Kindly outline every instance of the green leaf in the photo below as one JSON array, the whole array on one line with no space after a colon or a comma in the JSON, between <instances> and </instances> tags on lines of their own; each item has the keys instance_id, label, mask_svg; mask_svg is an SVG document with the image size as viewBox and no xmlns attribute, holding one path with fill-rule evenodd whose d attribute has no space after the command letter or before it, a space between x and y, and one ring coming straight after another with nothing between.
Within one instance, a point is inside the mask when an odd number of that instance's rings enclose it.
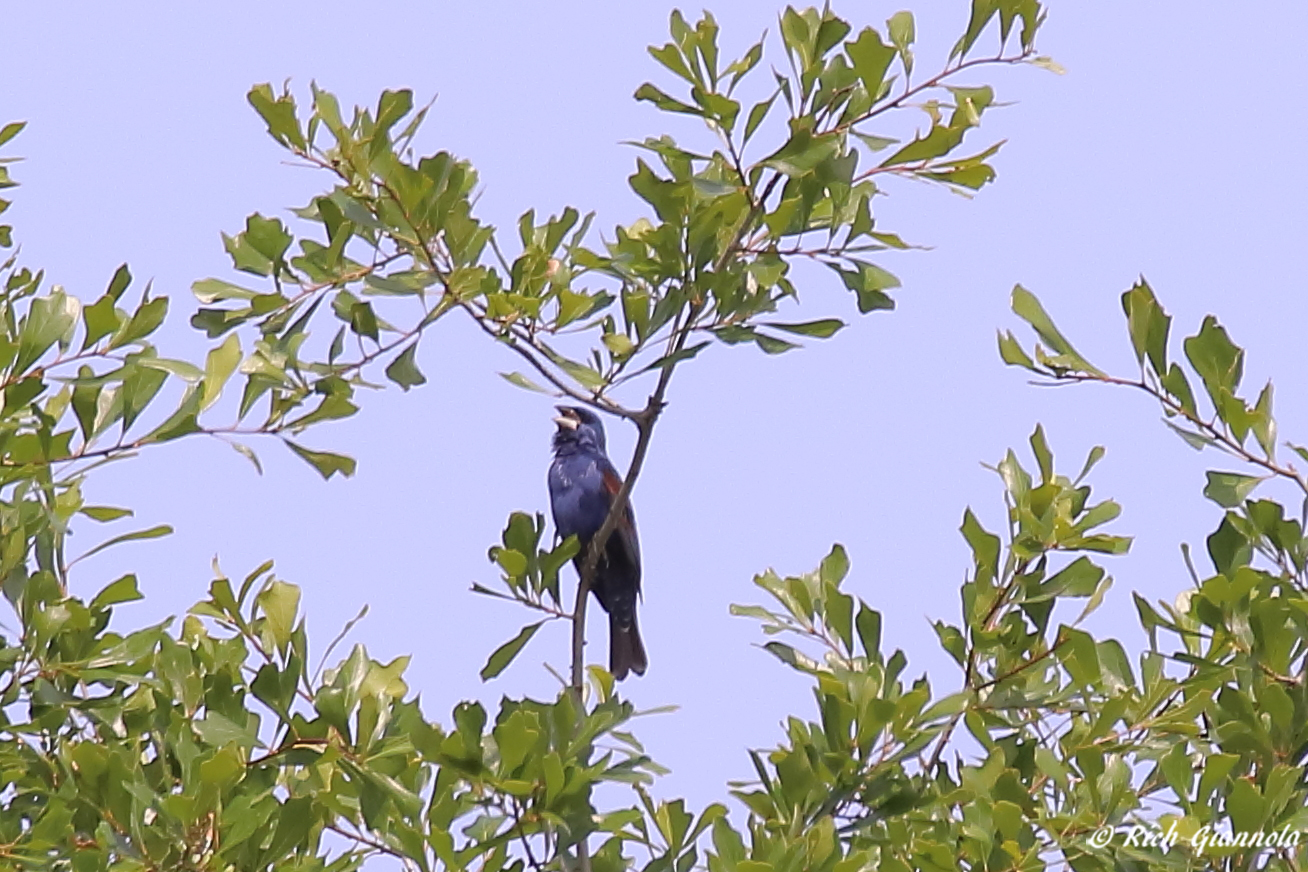
<instances>
[{"instance_id":1,"label":"green leaf","mask_svg":"<svg viewBox=\"0 0 1308 872\"><path fill-rule=\"evenodd\" d=\"M1242 503L1264 478L1236 473L1213 471L1207 471L1207 484L1204 490L1204 495L1223 508L1234 508Z\"/></svg>"},{"instance_id":2,"label":"green leaf","mask_svg":"<svg viewBox=\"0 0 1308 872\"><path fill-rule=\"evenodd\" d=\"M1214 440L1201 433L1184 429L1170 421L1164 420L1165 424L1193 449L1200 451L1207 447L1215 447L1218 443Z\"/></svg>"},{"instance_id":3,"label":"green leaf","mask_svg":"<svg viewBox=\"0 0 1308 872\"><path fill-rule=\"evenodd\" d=\"M879 612L860 602L860 606L855 621L858 635L867 657L874 659L880 659L880 648L882 620Z\"/></svg>"},{"instance_id":4,"label":"green leaf","mask_svg":"<svg viewBox=\"0 0 1308 872\"><path fill-rule=\"evenodd\" d=\"M880 97L886 73L897 53L894 47L883 42L879 33L873 27L865 27L856 40L846 43L845 48L854 69L863 83L869 97L874 101Z\"/></svg>"},{"instance_id":5,"label":"green leaf","mask_svg":"<svg viewBox=\"0 0 1308 872\"><path fill-rule=\"evenodd\" d=\"M385 375L407 392L412 387L418 386L426 383L426 378L417 367L415 357L418 343L412 343L385 368Z\"/></svg>"},{"instance_id":6,"label":"green leaf","mask_svg":"<svg viewBox=\"0 0 1308 872\"><path fill-rule=\"evenodd\" d=\"M203 719L192 721L193 729L203 742L213 746L222 747L233 741L245 749L251 749L262 744L252 730L237 723L230 718L216 711L208 710Z\"/></svg>"},{"instance_id":7,"label":"green leaf","mask_svg":"<svg viewBox=\"0 0 1308 872\"><path fill-rule=\"evenodd\" d=\"M99 506L85 506L78 510L79 512L96 521L104 523L119 519L125 517L130 517L134 514L132 510L123 508Z\"/></svg>"},{"instance_id":8,"label":"green leaf","mask_svg":"<svg viewBox=\"0 0 1308 872\"><path fill-rule=\"evenodd\" d=\"M1010 331L999 331L998 336L999 351L1001 358L1005 364L1019 366L1034 372L1039 371L1031 359Z\"/></svg>"},{"instance_id":9,"label":"green leaf","mask_svg":"<svg viewBox=\"0 0 1308 872\"><path fill-rule=\"evenodd\" d=\"M846 549L841 544L836 543L829 554L825 557L820 565L819 574L822 581L838 587L848 574L850 563Z\"/></svg>"},{"instance_id":10,"label":"green leaf","mask_svg":"<svg viewBox=\"0 0 1308 872\"><path fill-rule=\"evenodd\" d=\"M1185 340L1184 347L1187 358L1201 377L1219 415L1225 420L1226 416L1222 397L1224 392L1234 395L1243 373L1243 349L1234 344L1214 316L1210 315L1204 319L1199 333Z\"/></svg>"},{"instance_id":11,"label":"green leaf","mask_svg":"<svg viewBox=\"0 0 1308 872\"><path fill-rule=\"evenodd\" d=\"M300 588L293 584L278 580L274 580L260 592L256 600L267 620L266 625L279 649L285 651L290 643L301 596Z\"/></svg>"},{"instance_id":12,"label":"green leaf","mask_svg":"<svg viewBox=\"0 0 1308 872\"><path fill-rule=\"evenodd\" d=\"M635 348L635 343L626 334L618 333L604 333L600 339L615 358L620 359L630 356Z\"/></svg>"},{"instance_id":13,"label":"green leaf","mask_svg":"<svg viewBox=\"0 0 1308 872\"><path fill-rule=\"evenodd\" d=\"M668 355L659 358L641 370L641 372L646 372L661 368L672 366L694 357L712 343L705 341L681 349Z\"/></svg>"},{"instance_id":14,"label":"green leaf","mask_svg":"<svg viewBox=\"0 0 1308 872\"><path fill-rule=\"evenodd\" d=\"M105 336L110 335L121 327L120 317L115 305L116 299L112 293L107 293L94 304L83 308L82 313L85 334L82 345L82 350L88 349Z\"/></svg>"},{"instance_id":15,"label":"green leaf","mask_svg":"<svg viewBox=\"0 0 1308 872\"><path fill-rule=\"evenodd\" d=\"M879 166L886 167L905 164L926 162L947 154L960 144L966 132L966 126L951 126L933 125L925 136L918 136L883 161Z\"/></svg>"},{"instance_id":16,"label":"green leaf","mask_svg":"<svg viewBox=\"0 0 1308 872\"><path fill-rule=\"evenodd\" d=\"M1037 425L1029 440L1034 455L1037 461L1041 474L1041 484L1050 484L1053 480L1053 458L1042 425Z\"/></svg>"},{"instance_id":17,"label":"green leaf","mask_svg":"<svg viewBox=\"0 0 1308 872\"><path fill-rule=\"evenodd\" d=\"M200 431L197 417L200 410L200 392L193 387L187 389L177 409L161 424L143 438L142 442L165 442Z\"/></svg>"},{"instance_id":18,"label":"green leaf","mask_svg":"<svg viewBox=\"0 0 1308 872\"><path fill-rule=\"evenodd\" d=\"M132 278L130 271L126 263L119 266L112 277L110 282L106 290L106 296L117 302L130 285Z\"/></svg>"},{"instance_id":19,"label":"green leaf","mask_svg":"<svg viewBox=\"0 0 1308 872\"><path fill-rule=\"evenodd\" d=\"M727 344L732 345L755 341L758 334L753 328L732 324L712 329L714 337Z\"/></svg>"},{"instance_id":20,"label":"green leaf","mask_svg":"<svg viewBox=\"0 0 1308 872\"><path fill-rule=\"evenodd\" d=\"M1074 485L1079 485L1085 478L1092 469L1104 456L1106 452L1103 446L1094 446L1089 453L1081 471L1074 481Z\"/></svg>"},{"instance_id":21,"label":"green leaf","mask_svg":"<svg viewBox=\"0 0 1308 872\"><path fill-rule=\"evenodd\" d=\"M20 133L26 127L26 122L11 122L0 129L0 146L4 145Z\"/></svg>"},{"instance_id":22,"label":"green leaf","mask_svg":"<svg viewBox=\"0 0 1308 872\"><path fill-rule=\"evenodd\" d=\"M199 382L203 377L203 373L194 365L186 361L152 357L139 357L136 361L140 366L173 375L188 383L193 384Z\"/></svg>"},{"instance_id":23,"label":"green leaf","mask_svg":"<svg viewBox=\"0 0 1308 872\"><path fill-rule=\"evenodd\" d=\"M99 592L91 601L90 608L93 610L121 603L143 599L143 595L139 592L137 578L133 573L123 576L111 583Z\"/></svg>"},{"instance_id":24,"label":"green leaf","mask_svg":"<svg viewBox=\"0 0 1308 872\"><path fill-rule=\"evenodd\" d=\"M1035 597L1029 598L1028 601L1060 596L1073 597L1087 597L1093 595L1106 572L1083 555L1054 575L1040 586L1040 593Z\"/></svg>"},{"instance_id":25,"label":"green leaf","mask_svg":"<svg viewBox=\"0 0 1308 872\"><path fill-rule=\"evenodd\" d=\"M241 360L241 352L239 338L234 334L226 339L223 344L210 350L206 358L202 399L199 408L208 410L219 398L225 385Z\"/></svg>"},{"instance_id":26,"label":"green leaf","mask_svg":"<svg viewBox=\"0 0 1308 872\"><path fill-rule=\"evenodd\" d=\"M629 185L637 195L654 207L661 220L669 222L679 222L690 198L688 186L677 182L659 177L644 161L638 159L636 172L628 178Z\"/></svg>"},{"instance_id":27,"label":"green leaf","mask_svg":"<svg viewBox=\"0 0 1308 872\"><path fill-rule=\"evenodd\" d=\"M135 342L152 334L162 323L167 313L169 302L168 297L161 297L151 300L143 300L128 322L120 328L113 336L110 343L110 348L116 348Z\"/></svg>"},{"instance_id":28,"label":"green leaf","mask_svg":"<svg viewBox=\"0 0 1308 872\"><path fill-rule=\"evenodd\" d=\"M1216 531L1207 538L1206 542L1209 554L1216 571L1230 578L1238 568L1248 565L1252 556L1252 549L1249 540L1232 521L1233 514L1228 511Z\"/></svg>"},{"instance_id":29,"label":"green leaf","mask_svg":"<svg viewBox=\"0 0 1308 872\"><path fill-rule=\"evenodd\" d=\"M647 50L652 57L669 70L689 83L695 84L697 80L686 63L677 45L673 43L668 43L661 47L649 46Z\"/></svg>"},{"instance_id":30,"label":"green leaf","mask_svg":"<svg viewBox=\"0 0 1308 872\"><path fill-rule=\"evenodd\" d=\"M338 472L347 477L353 476L357 465L355 460L347 456L333 453L310 450L286 438L285 442L290 449L315 468L324 479L329 479Z\"/></svg>"},{"instance_id":31,"label":"green leaf","mask_svg":"<svg viewBox=\"0 0 1308 872\"><path fill-rule=\"evenodd\" d=\"M748 142L768 114L779 92L774 92L769 98L754 105L748 115L744 135L744 141Z\"/></svg>"},{"instance_id":32,"label":"green leaf","mask_svg":"<svg viewBox=\"0 0 1308 872\"><path fill-rule=\"evenodd\" d=\"M47 384L39 377L34 375L23 379L5 389L3 393L4 398L3 407L0 414L6 417L12 414L15 410L25 407L42 394L46 390Z\"/></svg>"},{"instance_id":33,"label":"green leaf","mask_svg":"<svg viewBox=\"0 0 1308 872\"><path fill-rule=\"evenodd\" d=\"M650 83L643 83L635 92L633 96L635 100L651 102L661 111L694 115L704 115L703 110L674 99Z\"/></svg>"},{"instance_id":34,"label":"green leaf","mask_svg":"<svg viewBox=\"0 0 1308 872\"><path fill-rule=\"evenodd\" d=\"M1137 360L1142 364L1147 356L1155 373L1162 375L1167 372L1166 349L1171 319L1158 303L1151 289L1142 277L1133 287L1122 295L1122 304L1128 320L1128 327Z\"/></svg>"},{"instance_id":35,"label":"green leaf","mask_svg":"<svg viewBox=\"0 0 1308 872\"><path fill-rule=\"evenodd\" d=\"M294 100L288 93L275 97L269 84L265 83L253 87L247 94L247 100L266 123L269 133L274 139L285 147L293 147L302 150L307 146L298 122Z\"/></svg>"},{"instance_id":36,"label":"green leaf","mask_svg":"<svg viewBox=\"0 0 1308 872\"><path fill-rule=\"evenodd\" d=\"M1273 415L1272 409L1274 392L1273 383L1269 380L1260 393L1253 411L1254 418L1251 427L1260 446L1269 460L1274 460L1277 437L1277 423Z\"/></svg>"},{"instance_id":37,"label":"green leaf","mask_svg":"<svg viewBox=\"0 0 1308 872\"><path fill-rule=\"evenodd\" d=\"M241 753L234 748L223 749L199 765L200 783L210 785L223 785L235 782L245 769L245 765Z\"/></svg>"},{"instance_id":38,"label":"green leaf","mask_svg":"<svg viewBox=\"0 0 1308 872\"><path fill-rule=\"evenodd\" d=\"M895 13L887 22L887 27L889 38L899 53L903 62L906 74L911 74L913 63L911 48L912 44L915 40L915 24L912 12L906 10Z\"/></svg>"},{"instance_id":39,"label":"green leaf","mask_svg":"<svg viewBox=\"0 0 1308 872\"><path fill-rule=\"evenodd\" d=\"M261 463L258 458L257 454L248 446L242 443L229 440L227 444L244 457L254 466L258 474L262 475L263 471Z\"/></svg>"},{"instance_id":40,"label":"green leaf","mask_svg":"<svg viewBox=\"0 0 1308 872\"><path fill-rule=\"evenodd\" d=\"M213 339L239 326L251 317L252 313L249 309L229 310L206 308L199 308L191 318L189 323L196 329L204 332L208 338Z\"/></svg>"},{"instance_id":41,"label":"green leaf","mask_svg":"<svg viewBox=\"0 0 1308 872\"><path fill-rule=\"evenodd\" d=\"M765 166L771 167L790 177L801 177L815 170L818 166L839 153L841 149L841 137L835 133L826 133L814 134L810 127L796 122L791 122L792 135L782 147L760 162Z\"/></svg>"},{"instance_id":42,"label":"green leaf","mask_svg":"<svg viewBox=\"0 0 1308 872\"><path fill-rule=\"evenodd\" d=\"M963 521L960 527L960 531L972 550L975 569L974 581L979 584L986 587L992 586L997 576L1000 547L1000 538L984 529L970 508L965 510Z\"/></svg>"},{"instance_id":43,"label":"green leaf","mask_svg":"<svg viewBox=\"0 0 1308 872\"><path fill-rule=\"evenodd\" d=\"M1084 631L1062 626L1059 631L1060 643L1056 649L1057 658L1066 670L1070 678L1083 688L1094 688L1101 680L1101 667L1098 654L1098 649L1092 637Z\"/></svg>"},{"instance_id":44,"label":"green leaf","mask_svg":"<svg viewBox=\"0 0 1308 872\"><path fill-rule=\"evenodd\" d=\"M1081 357L1056 327L1036 297L1020 285L1016 285L1012 293L1012 310L1032 327L1036 332L1052 349L1060 354L1076 371L1102 376L1104 374Z\"/></svg>"},{"instance_id":45,"label":"green leaf","mask_svg":"<svg viewBox=\"0 0 1308 872\"><path fill-rule=\"evenodd\" d=\"M11 372L17 374L25 373L56 341L64 348L71 340L81 308L79 301L58 289L47 295L33 299L27 316L19 327L18 342L18 352Z\"/></svg>"},{"instance_id":46,"label":"green leaf","mask_svg":"<svg viewBox=\"0 0 1308 872\"><path fill-rule=\"evenodd\" d=\"M833 264L828 265L840 275L845 286L856 294L859 311L864 314L878 310L892 310L896 303L883 291L901 286L899 279L884 269L873 264L855 260L856 269L848 270Z\"/></svg>"},{"instance_id":47,"label":"green leaf","mask_svg":"<svg viewBox=\"0 0 1308 872\"><path fill-rule=\"evenodd\" d=\"M528 569L528 559L521 551L511 548L492 548L492 553L495 560L504 570L507 575L515 578L525 575Z\"/></svg>"},{"instance_id":48,"label":"green leaf","mask_svg":"<svg viewBox=\"0 0 1308 872\"><path fill-rule=\"evenodd\" d=\"M294 239L279 218L267 218L259 213L254 213L247 218L245 232L241 234L241 239L269 262L276 267L282 264L284 256Z\"/></svg>"},{"instance_id":49,"label":"green leaf","mask_svg":"<svg viewBox=\"0 0 1308 872\"><path fill-rule=\"evenodd\" d=\"M807 655L799 651L792 646L776 641L766 642L762 647L782 661L796 670L810 674L815 674L819 668L816 662Z\"/></svg>"},{"instance_id":50,"label":"green leaf","mask_svg":"<svg viewBox=\"0 0 1308 872\"><path fill-rule=\"evenodd\" d=\"M754 341L761 350L768 354L779 354L802 347L796 344L760 333L754 336Z\"/></svg>"},{"instance_id":51,"label":"green leaf","mask_svg":"<svg viewBox=\"0 0 1308 872\"><path fill-rule=\"evenodd\" d=\"M203 304L208 305L218 301L233 300L251 300L260 295L260 292L244 288L225 281L214 278L206 278L192 283L192 294Z\"/></svg>"},{"instance_id":52,"label":"green leaf","mask_svg":"<svg viewBox=\"0 0 1308 872\"><path fill-rule=\"evenodd\" d=\"M1032 65L1049 71L1059 75L1066 74L1066 69L1051 57L1047 56L1037 56L1027 61Z\"/></svg>"},{"instance_id":53,"label":"green leaf","mask_svg":"<svg viewBox=\"0 0 1308 872\"><path fill-rule=\"evenodd\" d=\"M487 681L499 675L516 657L545 622L541 621L524 627L515 637L496 649L491 655L479 674L483 681Z\"/></svg>"},{"instance_id":54,"label":"green leaf","mask_svg":"<svg viewBox=\"0 0 1308 872\"><path fill-rule=\"evenodd\" d=\"M764 322L765 326L794 334L825 339L830 337L846 326L841 320L832 318L799 323Z\"/></svg>"},{"instance_id":55,"label":"green leaf","mask_svg":"<svg viewBox=\"0 0 1308 872\"><path fill-rule=\"evenodd\" d=\"M379 334L379 325L372 304L368 302L354 302L350 308L350 326L355 333L369 338L378 342Z\"/></svg>"},{"instance_id":56,"label":"green leaf","mask_svg":"<svg viewBox=\"0 0 1308 872\"><path fill-rule=\"evenodd\" d=\"M1234 766L1240 761L1242 755L1233 753L1207 754L1201 771L1200 779L1195 801L1201 804L1206 804L1211 794L1225 783Z\"/></svg>"},{"instance_id":57,"label":"green leaf","mask_svg":"<svg viewBox=\"0 0 1308 872\"><path fill-rule=\"evenodd\" d=\"M1161 379L1162 386L1167 393L1172 396L1186 413L1193 418L1197 418L1198 412L1193 392L1183 371L1177 363L1172 363L1167 372Z\"/></svg>"},{"instance_id":58,"label":"green leaf","mask_svg":"<svg viewBox=\"0 0 1308 872\"><path fill-rule=\"evenodd\" d=\"M121 394L123 429L125 433L157 395L167 378L166 372L149 367L139 365L140 359L139 355L129 360L129 365L125 366ZM108 390L101 394L102 403Z\"/></svg>"},{"instance_id":59,"label":"green leaf","mask_svg":"<svg viewBox=\"0 0 1308 872\"><path fill-rule=\"evenodd\" d=\"M108 548L125 542L158 538L169 535L174 531L170 525L158 525L150 528L119 535L99 544L76 559L80 561L90 557Z\"/></svg>"},{"instance_id":60,"label":"green leaf","mask_svg":"<svg viewBox=\"0 0 1308 872\"><path fill-rule=\"evenodd\" d=\"M389 132L394 125L412 110L413 103L412 92L408 89L401 89L396 91L386 90L380 95L376 115L376 125L379 130Z\"/></svg>"},{"instance_id":61,"label":"green leaf","mask_svg":"<svg viewBox=\"0 0 1308 872\"><path fill-rule=\"evenodd\" d=\"M539 385L521 373L517 372L500 372L499 375L510 383L524 389L537 392L548 395L554 395L551 391Z\"/></svg>"},{"instance_id":62,"label":"green leaf","mask_svg":"<svg viewBox=\"0 0 1308 872\"><path fill-rule=\"evenodd\" d=\"M898 144L900 140L890 137L862 133L854 131L855 136L871 151L875 152L884 150L892 145Z\"/></svg>"}]
</instances>

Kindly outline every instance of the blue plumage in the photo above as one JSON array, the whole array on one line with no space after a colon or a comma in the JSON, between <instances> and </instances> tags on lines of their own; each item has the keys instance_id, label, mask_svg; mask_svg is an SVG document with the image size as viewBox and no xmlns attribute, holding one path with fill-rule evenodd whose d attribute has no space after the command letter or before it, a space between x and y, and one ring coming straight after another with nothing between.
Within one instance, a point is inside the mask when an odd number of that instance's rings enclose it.
<instances>
[{"instance_id":1,"label":"blue plumage","mask_svg":"<svg viewBox=\"0 0 1308 872\"><path fill-rule=\"evenodd\" d=\"M598 415L586 408L559 406L560 416L554 419L559 425L553 440L555 458L549 470L548 481L555 526L561 539L576 534L582 547L574 562L579 574L590 540L602 525L623 482L607 456L604 428ZM620 681L630 672L643 676L649 663L638 630L636 611L641 572L639 545L630 499L607 542L592 583L592 590L610 618L610 672Z\"/></svg>"}]
</instances>

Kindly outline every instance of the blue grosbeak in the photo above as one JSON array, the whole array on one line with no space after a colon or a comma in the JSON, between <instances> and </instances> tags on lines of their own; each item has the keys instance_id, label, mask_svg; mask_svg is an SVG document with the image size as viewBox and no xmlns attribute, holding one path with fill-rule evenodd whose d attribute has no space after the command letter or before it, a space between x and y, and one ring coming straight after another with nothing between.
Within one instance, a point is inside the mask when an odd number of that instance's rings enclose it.
<instances>
[{"instance_id":1,"label":"blue grosbeak","mask_svg":"<svg viewBox=\"0 0 1308 872\"><path fill-rule=\"evenodd\" d=\"M582 549L573 561L579 575L591 540L601 527L623 482L607 455L605 433L599 416L587 408L559 406L558 429L552 439L555 457L547 476L555 525L560 539L576 534ZM642 676L649 665L636 621L636 603L640 588L640 554L633 510L629 500L599 559L590 588L610 618L610 673L619 681L632 672Z\"/></svg>"}]
</instances>

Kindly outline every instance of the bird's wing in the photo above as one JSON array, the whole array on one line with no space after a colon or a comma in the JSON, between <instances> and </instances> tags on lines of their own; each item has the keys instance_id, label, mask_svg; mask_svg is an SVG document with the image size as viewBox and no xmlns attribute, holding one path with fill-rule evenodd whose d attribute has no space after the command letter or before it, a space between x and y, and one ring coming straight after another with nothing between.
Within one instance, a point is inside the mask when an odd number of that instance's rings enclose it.
<instances>
[{"instance_id":1,"label":"bird's wing","mask_svg":"<svg viewBox=\"0 0 1308 872\"><path fill-rule=\"evenodd\" d=\"M627 504L618 520L612 540L619 545L628 564L634 569L638 583L640 568L639 544L631 502L629 498ZM601 479L603 488L609 498L609 507L622 487L622 480L610 463L604 463L601 468Z\"/></svg>"},{"instance_id":2,"label":"bird's wing","mask_svg":"<svg viewBox=\"0 0 1308 872\"><path fill-rule=\"evenodd\" d=\"M611 499L603 488L602 475L593 458L572 455L558 460L551 467L548 483L557 532L562 539L575 533L584 545L596 531L606 516Z\"/></svg>"}]
</instances>

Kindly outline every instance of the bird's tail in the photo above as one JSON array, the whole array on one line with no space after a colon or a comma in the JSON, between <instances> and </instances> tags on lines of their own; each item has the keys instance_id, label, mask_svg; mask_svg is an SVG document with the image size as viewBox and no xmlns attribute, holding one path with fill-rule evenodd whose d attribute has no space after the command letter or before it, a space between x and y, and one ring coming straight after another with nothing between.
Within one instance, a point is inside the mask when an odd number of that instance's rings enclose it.
<instances>
[{"instance_id":1,"label":"bird's tail","mask_svg":"<svg viewBox=\"0 0 1308 872\"><path fill-rule=\"evenodd\" d=\"M616 680L621 681L631 672L643 676L648 668L648 661L634 613L628 621L621 621L617 615L610 613L610 672Z\"/></svg>"}]
</instances>

